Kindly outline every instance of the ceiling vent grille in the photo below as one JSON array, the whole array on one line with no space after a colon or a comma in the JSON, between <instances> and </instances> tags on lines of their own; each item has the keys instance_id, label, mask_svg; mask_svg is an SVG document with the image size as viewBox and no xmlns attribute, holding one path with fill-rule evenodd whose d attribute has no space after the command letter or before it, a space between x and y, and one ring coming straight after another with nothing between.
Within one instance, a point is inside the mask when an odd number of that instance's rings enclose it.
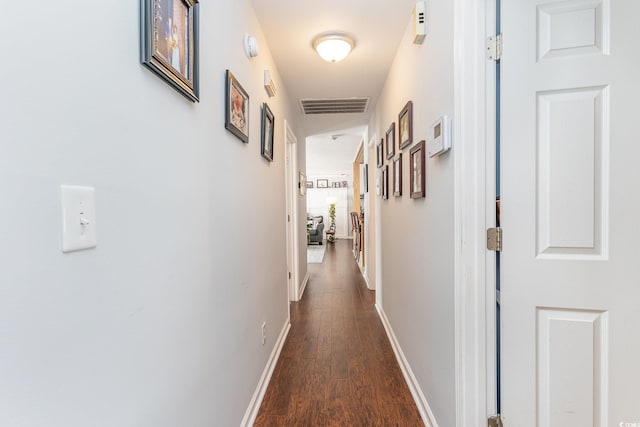
<instances>
[{"instance_id":1,"label":"ceiling vent grille","mask_svg":"<svg viewBox=\"0 0 640 427\"><path fill-rule=\"evenodd\" d=\"M351 113L365 113L368 107L369 99L368 97L365 98L344 98L322 99L301 99L300 102L304 115L330 114Z\"/></svg>"}]
</instances>

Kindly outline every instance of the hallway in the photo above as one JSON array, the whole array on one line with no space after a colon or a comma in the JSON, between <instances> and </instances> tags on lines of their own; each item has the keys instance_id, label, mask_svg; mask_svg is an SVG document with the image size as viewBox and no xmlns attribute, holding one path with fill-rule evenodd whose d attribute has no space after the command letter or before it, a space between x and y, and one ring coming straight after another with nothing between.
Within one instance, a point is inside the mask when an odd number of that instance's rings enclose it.
<instances>
[{"instance_id":1,"label":"hallway","mask_svg":"<svg viewBox=\"0 0 640 427\"><path fill-rule=\"evenodd\" d=\"M254 426L423 426L419 413L406 384L375 308L375 292L368 290L351 253L351 240L339 240L333 245L328 245L323 264L309 264L310 279L302 301L291 304L291 329L261 406Z\"/></svg>"}]
</instances>

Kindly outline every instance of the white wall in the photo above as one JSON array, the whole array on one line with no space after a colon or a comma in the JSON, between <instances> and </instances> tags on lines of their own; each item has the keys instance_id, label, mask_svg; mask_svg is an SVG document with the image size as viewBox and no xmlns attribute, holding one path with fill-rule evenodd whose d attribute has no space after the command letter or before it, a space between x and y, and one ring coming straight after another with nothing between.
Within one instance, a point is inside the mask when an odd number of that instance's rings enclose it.
<instances>
[{"instance_id":1,"label":"white wall","mask_svg":"<svg viewBox=\"0 0 640 427\"><path fill-rule=\"evenodd\" d=\"M0 427L41 426L238 426L288 314L286 282L283 119L291 120L292 110L248 0L201 2L201 103L192 104L139 64L139 2L95 2L83 6L72 1L5 2L1 36L5 40L0 75L0 341ZM96 187L98 248L64 255L60 249L59 187L62 183ZM224 129L224 69L230 68L251 96L250 143L245 145ZM261 83L266 67L274 73L280 94L268 102L276 117L275 162L267 163L260 155L260 104L268 99ZM249 61L243 53L242 42L245 31L259 36L260 56ZM260 324L267 321L267 344L260 346ZM305 200L300 197L301 216L305 216Z\"/></svg>"},{"instance_id":2,"label":"white wall","mask_svg":"<svg viewBox=\"0 0 640 427\"><path fill-rule=\"evenodd\" d=\"M388 201L377 199L380 204L380 240L376 242L381 247L381 303L384 311L422 391L440 426L455 426L454 321L454 178L453 158L449 153L439 158L426 160L426 198L415 200L409 197L409 148L404 148L403 153L403 196L396 199L391 191ZM442 114L453 115L453 11L451 2L429 2L429 33L423 45L413 45L410 24L400 46L370 125L369 135L384 135L389 125L398 120L398 114L408 100L413 100L413 134L414 144L427 137L432 123ZM374 159L375 149L368 153Z\"/></svg>"}]
</instances>

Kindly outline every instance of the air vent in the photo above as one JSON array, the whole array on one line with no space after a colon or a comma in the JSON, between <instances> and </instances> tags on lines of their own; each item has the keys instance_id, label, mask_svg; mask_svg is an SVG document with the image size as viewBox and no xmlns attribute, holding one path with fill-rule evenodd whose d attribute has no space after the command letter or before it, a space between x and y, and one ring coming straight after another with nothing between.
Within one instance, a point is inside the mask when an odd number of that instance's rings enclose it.
<instances>
[{"instance_id":1,"label":"air vent","mask_svg":"<svg viewBox=\"0 0 640 427\"><path fill-rule=\"evenodd\" d=\"M345 98L323 99L301 99L300 102L304 115L328 114L351 113L365 113L368 107L369 99L368 97L366 98Z\"/></svg>"}]
</instances>

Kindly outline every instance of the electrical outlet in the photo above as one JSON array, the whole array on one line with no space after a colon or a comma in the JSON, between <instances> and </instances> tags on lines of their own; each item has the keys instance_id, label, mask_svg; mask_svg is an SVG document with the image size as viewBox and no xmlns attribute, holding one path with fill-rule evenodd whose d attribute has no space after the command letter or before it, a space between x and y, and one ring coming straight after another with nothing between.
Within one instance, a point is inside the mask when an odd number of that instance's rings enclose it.
<instances>
[{"instance_id":1,"label":"electrical outlet","mask_svg":"<svg viewBox=\"0 0 640 427\"><path fill-rule=\"evenodd\" d=\"M261 341L262 345L264 345L266 341L266 322L263 322L261 328L262 335L262 339Z\"/></svg>"}]
</instances>

